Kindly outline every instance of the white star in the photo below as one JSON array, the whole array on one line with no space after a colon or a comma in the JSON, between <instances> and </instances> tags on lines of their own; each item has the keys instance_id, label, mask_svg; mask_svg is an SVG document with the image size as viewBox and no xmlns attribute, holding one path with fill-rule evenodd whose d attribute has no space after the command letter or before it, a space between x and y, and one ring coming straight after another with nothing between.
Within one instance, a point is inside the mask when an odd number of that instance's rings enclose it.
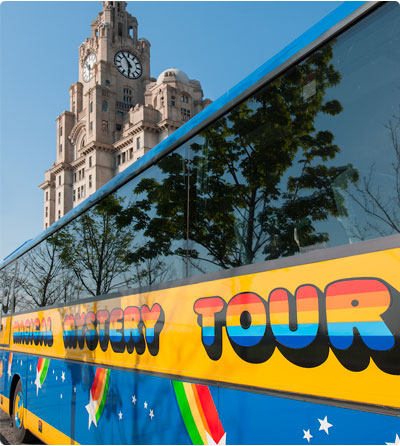
<instances>
[{"instance_id":1,"label":"white star","mask_svg":"<svg viewBox=\"0 0 400 446\"><path fill-rule=\"evenodd\" d=\"M32 369L32 365L30 363L29 370L30 372Z\"/></svg>"},{"instance_id":2,"label":"white star","mask_svg":"<svg viewBox=\"0 0 400 446\"><path fill-rule=\"evenodd\" d=\"M96 407L96 403L92 398L92 394L90 390L90 400L89 404L85 406L85 407L89 414L89 422L88 429L89 431L92 422L94 423L97 428L96 413L95 415Z\"/></svg>"},{"instance_id":3,"label":"white star","mask_svg":"<svg viewBox=\"0 0 400 446\"><path fill-rule=\"evenodd\" d=\"M122 420L123 415L121 411L120 411L118 415L120 421L121 420Z\"/></svg>"},{"instance_id":4,"label":"white star","mask_svg":"<svg viewBox=\"0 0 400 446\"><path fill-rule=\"evenodd\" d=\"M61 400L63 396L61 395L63 394L60 394L60 398Z\"/></svg>"},{"instance_id":5,"label":"white star","mask_svg":"<svg viewBox=\"0 0 400 446\"><path fill-rule=\"evenodd\" d=\"M319 423L320 421L320 426L319 431L324 430L328 436L329 434L328 429L333 426L333 425L328 422L327 420L327 416L325 416L324 420L318 419Z\"/></svg>"},{"instance_id":6,"label":"white star","mask_svg":"<svg viewBox=\"0 0 400 446\"><path fill-rule=\"evenodd\" d=\"M218 443L215 442L213 438L209 435L207 431L206 432L207 444L210 445L217 445L215 444L222 445L226 445L226 431L224 434L221 438Z\"/></svg>"},{"instance_id":7,"label":"white star","mask_svg":"<svg viewBox=\"0 0 400 446\"><path fill-rule=\"evenodd\" d=\"M310 434L310 429L309 429L306 431L303 429L304 434L303 439L307 439L308 442L310 442L310 439L314 437Z\"/></svg>"},{"instance_id":8,"label":"white star","mask_svg":"<svg viewBox=\"0 0 400 446\"><path fill-rule=\"evenodd\" d=\"M57 382L58 378L56 375L56 380Z\"/></svg>"},{"instance_id":9,"label":"white star","mask_svg":"<svg viewBox=\"0 0 400 446\"><path fill-rule=\"evenodd\" d=\"M75 385L73 389L74 393L76 393L76 387Z\"/></svg>"},{"instance_id":10,"label":"white star","mask_svg":"<svg viewBox=\"0 0 400 446\"><path fill-rule=\"evenodd\" d=\"M40 374L38 370L37 369L36 374L35 384L37 388L37 396L38 394L38 389L42 387L40 381Z\"/></svg>"},{"instance_id":11,"label":"white star","mask_svg":"<svg viewBox=\"0 0 400 446\"><path fill-rule=\"evenodd\" d=\"M33 382L31 380L30 382L31 386Z\"/></svg>"},{"instance_id":12,"label":"white star","mask_svg":"<svg viewBox=\"0 0 400 446\"><path fill-rule=\"evenodd\" d=\"M148 404L145 400L144 404L144 408L147 409L148 405Z\"/></svg>"},{"instance_id":13,"label":"white star","mask_svg":"<svg viewBox=\"0 0 400 446\"><path fill-rule=\"evenodd\" d=\"M135 395L133 395L132 398L132 403L135 404L136 404L136 402L137 400Z\"/></svg>"},{"instance_id":14,"label":"white star","mask_svg":"<svg viewBox=\"0 0 400 446\"><path fill-rule=\"evenodd\" d=\"M153 410L150 409L149 415L151 419L152 420L155 415L154 414Z\"/></svg>"},{"instance_id":15,"label":"white star","mask_svg":"<svg viewBox=\"0 0 400 446\"><path fill-rule=\"evenodd\" d=\"M65 377L65 373L66 372L62 371L61 378L62 381L64 382L66 378Z\"/></svg>"},{"instance_id":16,"label":"white star","mask_svg":"<svg viewBox=\"0 0 400 446\"><path fill-rule=\"evenodd\" d=\"M399 446L400 444L400 439L398 434L396 432L396 437L394 443L390 443L386 442L386 445L393 446Z\"/></svg>"},{"instance_id":17,"label":"white star","mask_svg":"<svg viewBox=\"0 0 400 446\"><path fill-rule=\"evenodd\" d=\"M8 365L8 369L7 373L8 375L8 379L12 378L11 377L11 367L12 363L10 362Z\"/></svg>"},{"instance_id":18,"label":"white star","mask_svg":"<svg viewBox=\"0 0 400 446\"><path fill-rule=\"evenodd\" d=\"M54 368L52 372L54 374L55 373Z\"/></svg>"}]
</instances>

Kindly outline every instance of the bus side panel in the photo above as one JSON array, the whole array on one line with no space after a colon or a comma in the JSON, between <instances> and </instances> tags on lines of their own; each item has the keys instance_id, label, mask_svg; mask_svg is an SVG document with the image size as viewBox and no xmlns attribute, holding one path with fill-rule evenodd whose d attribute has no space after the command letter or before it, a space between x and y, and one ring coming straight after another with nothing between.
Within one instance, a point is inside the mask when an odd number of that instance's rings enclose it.
<instances>
[{"instance_id":1,"label":"bus side panel","mask_svg":"<svg viewBox=\"0 0 400 446\"><path fill-rule=\"evenodd\" d=\"M14 374L13 365L15 366L14 354L11 352L0 348L0 408L9 414L10 400L12 396L10 398L10 393L13 374Z\"/></svg>"},{"instance_id":2,"label":"bus side panel","mask_svg":"<svg viewBox=\"0 0 400 446\"><path fill-rule=\"evenodd\" d=\"M63 444L69 443L71 438L82 444L213 444L305 444L308 436L316 444L380 444L393 442L400 429L400 418L320 404L215 386L210 386L102 367L50 359L44 379L36 380L42 363L41 358L17 355L18 368L28 364L28 392L28 426L47 443Z\"/></svg>"},{"instance_id":3,"label":"bus side panel","mask_svg":"<svg viewBox=\"0 0 400 446\"><path fill-rule=\"evenodd\" d=\"M74 361L82 361L162 375L166 374L201 380L253 387L260 389L343 400L356 403L400 409L400 281L399 276L400 248L383 251L231 277L193 284L99 300L13 316L11 348L15 351Z\"/></svg>"}]
</instances>

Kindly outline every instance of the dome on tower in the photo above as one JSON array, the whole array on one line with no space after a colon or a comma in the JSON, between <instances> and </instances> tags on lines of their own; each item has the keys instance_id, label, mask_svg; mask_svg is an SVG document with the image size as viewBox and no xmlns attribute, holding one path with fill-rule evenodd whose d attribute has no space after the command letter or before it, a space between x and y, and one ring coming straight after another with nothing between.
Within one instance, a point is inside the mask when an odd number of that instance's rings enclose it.
<instances>
[{"instance_id":1,"label":"dome on tower","mask_svg":"<svg viewBox=\"0 0 400 446\"><path fill-rule=\"evenodd\" d=\"M165 70L158 76L157 80L157 84L161 83L161 82L170 80L173 76L177 80L181 82L189 83L190 80L186 73L176 68L171 68L166 70Z\"/></svg>"}]
</instances>

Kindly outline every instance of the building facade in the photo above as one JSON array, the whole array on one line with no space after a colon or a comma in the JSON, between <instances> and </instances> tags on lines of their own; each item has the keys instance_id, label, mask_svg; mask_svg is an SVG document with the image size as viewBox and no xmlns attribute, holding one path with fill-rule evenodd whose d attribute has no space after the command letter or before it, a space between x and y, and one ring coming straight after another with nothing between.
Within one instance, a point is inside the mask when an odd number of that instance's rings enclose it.
<instances>
[{"instance_id":1,"label":"building facade","mask_svg":"<svg viewBox=\"0 0 400 446\"><path fill-rule=\"evenodd\" d=\"M164 139L210 103L209 99L204 99L200 81L190 79L184 72L175 68L165 70L155 79L150 76L150 44L146 39L138 38L138 20L126 11L127 2L102 1L102 11L91 25L91 36L79 47L79 80L69 88L70 110L60 114L57 118L56 160L45 174L45 180L39 187L44 191L44 225L45 229Z\"/></svg>"}]
</instances>

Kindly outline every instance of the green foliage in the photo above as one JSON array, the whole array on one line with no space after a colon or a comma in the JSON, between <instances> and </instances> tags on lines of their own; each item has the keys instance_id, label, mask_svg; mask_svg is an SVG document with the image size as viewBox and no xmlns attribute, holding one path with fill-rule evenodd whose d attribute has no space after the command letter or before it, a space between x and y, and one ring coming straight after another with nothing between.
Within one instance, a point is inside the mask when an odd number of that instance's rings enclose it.
<instances>
[{"instance_id":1,"label":"green foliage","mask_svg":"<svg viewBox=\"0 0 400 446\"><path fill-rule=\"evenodd\" d=\"M320 113L333 116L341 112L343 106L336 100L324 101L326 90L340 83L340 74L330 62L332 58L332 46L326 45L300 64L289 71L214 123L191 142L186 157L174 152L159 163L160 175L156 178L143 178L133 193L144 195L141 205L147 212L139 215L137 204L125 212L136 217L139 226L149 241L130 256L135 261L154 258L159 254L184 256L194 260L205 260L224 268L234 267L260 260L294 254L300 247L328 241L328 234L316 232L313 222L325 220L330 216L347 215L339 189L345 189L348 183L357 181L357 173L352 166L331 166L340 149L334 142L334 135L328 130L316 130L314 122ZM316 90L305 96L306 87ZM184 247L187 237L191 243ZM189 195L189 219L187 204Z\"/></svg>"},{"instance_id":2,"label":"green foliage","mask_svg":"<svg viewBox=\"0 0 400 446\"><path fill-rule=\"evenodd\" d=\"M87 212L75 220L64 229L59 232L54 242L60 250L60 258L67 269L73 271L76 277L86 291L95 296L108 293L116 285L116 280L129 270L128 258L132 241L134 237L129 228L123 224L123 212L122 199L110 195L101 201Z\"/></svg>"}]
</instances>

